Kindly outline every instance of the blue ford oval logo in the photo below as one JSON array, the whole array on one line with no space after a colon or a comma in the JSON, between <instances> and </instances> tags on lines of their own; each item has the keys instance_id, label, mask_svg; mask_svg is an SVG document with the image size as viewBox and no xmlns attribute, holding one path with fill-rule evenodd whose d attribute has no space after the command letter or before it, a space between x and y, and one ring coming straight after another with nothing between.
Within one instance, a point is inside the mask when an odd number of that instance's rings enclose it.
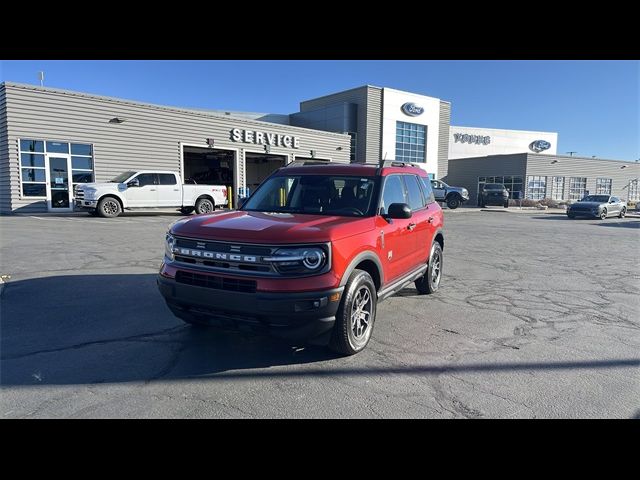
<instances>
[{"instance_id":1,"label":"blue ford oval logo","mask_svg":"<svg viewBox=\"0 0 640 480\"><path fill-rule=\"evenodd\" d=\"M412 116L417 116L421 115L424 111L424 107L421 107L413 103L409 102L404 104L403 104L401 108L403 112L407 115Z\"/></svg>"},{"instance_id":2,"label":"blue ford oval logo","mask_svg":"<svg viewBox=\"0 0 640 480\"><path fill-rule=\"evenodd\" d=\"M550 148L551 146L550 142L543 140L536 140L530 144L529 148L533 151L537 153L539 153Z\"/></svg>"}]
</instances>

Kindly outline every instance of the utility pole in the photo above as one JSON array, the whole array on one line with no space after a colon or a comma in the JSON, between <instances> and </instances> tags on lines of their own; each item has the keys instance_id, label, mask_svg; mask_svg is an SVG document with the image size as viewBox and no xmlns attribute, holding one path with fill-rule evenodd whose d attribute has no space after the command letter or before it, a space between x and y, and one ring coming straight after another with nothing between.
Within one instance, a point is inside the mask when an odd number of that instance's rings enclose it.
<instances>
[{"instance_id":1,"label":"utility pole","mask_svg":"<svg viewBox=\"0 0 640 480\"><path fill-rule=\"evenodd\" d=\"M565 152L567 153L571 156L573 156L574 153L579 153L576 151L567 151L569 152Z\"/></svg>"}]
</instances>

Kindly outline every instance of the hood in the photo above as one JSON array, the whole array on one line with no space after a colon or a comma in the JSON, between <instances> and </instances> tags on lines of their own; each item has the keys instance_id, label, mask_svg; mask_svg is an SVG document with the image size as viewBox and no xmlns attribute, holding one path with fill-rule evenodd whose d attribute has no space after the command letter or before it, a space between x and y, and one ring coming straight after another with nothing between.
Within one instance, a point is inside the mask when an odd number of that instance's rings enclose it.
<instances>
[{"instance_id":1,"label":"hood","mask_svg":"<svg viewBox=\"0 0 640 480\"><path fill-rule=\"evenodd\" d=\"M119 190L123 190L127 188L117 188L121 185L123 186L126 184L122 184L110 182L103 182L99 183L95 182L93 183L83 183L78 185L78 188L108 189Z\"/></svg>"},{"instance_id":2,"label":"hood","mask_svg":"<svg viewBox=\"0 0 640 480\"><path fill-rule=\"evenodd\" d=\"M247 243L265 243L276 244L326 242L350 236L355 232L360 233L374 228L374 220L372 216L364 218L299 214L289 214L237 211L229 211L209 214L198 215L179 220L171 228L171 232L176 235L211 240L224 240Z\"/></svg>"}]
</instances>

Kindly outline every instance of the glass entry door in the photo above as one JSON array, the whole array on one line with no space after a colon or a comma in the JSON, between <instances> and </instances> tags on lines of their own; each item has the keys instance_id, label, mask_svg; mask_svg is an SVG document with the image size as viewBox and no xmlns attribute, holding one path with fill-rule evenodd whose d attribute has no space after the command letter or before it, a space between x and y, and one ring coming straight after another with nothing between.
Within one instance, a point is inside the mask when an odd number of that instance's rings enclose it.
<instances>
[{"instance_id":1,"label":"glass entry door","mask_svg":"<svg viewBox=\"0 0 640 480\"><path fill-rule=\"evenodd\" d=\"M71 211L73 207L69 175L71 168L71 159L69 155L52 154L48 156L48 168L47 201L49 211L56 211L58 212Z\"/></svg>"}]
</instances>

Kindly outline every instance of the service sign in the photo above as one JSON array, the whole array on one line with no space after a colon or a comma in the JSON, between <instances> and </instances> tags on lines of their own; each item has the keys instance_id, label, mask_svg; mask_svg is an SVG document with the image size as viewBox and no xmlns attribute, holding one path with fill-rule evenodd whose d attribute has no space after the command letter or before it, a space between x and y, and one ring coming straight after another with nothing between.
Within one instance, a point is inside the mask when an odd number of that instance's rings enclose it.
<instances>
[{"instance_id":1,"label":"service sign","mask_svg":"<svg viewBox=\"0 0 640 480\"><path fill-rule=\"evenodd\" d=\"M235 128L231 130L231 140L234 142L250 143L260 145L267 145L277 147L293 148L297 149L300 145L300 141L299 137L295 136L286 135Z\"/></svg>"}]
</instances>

